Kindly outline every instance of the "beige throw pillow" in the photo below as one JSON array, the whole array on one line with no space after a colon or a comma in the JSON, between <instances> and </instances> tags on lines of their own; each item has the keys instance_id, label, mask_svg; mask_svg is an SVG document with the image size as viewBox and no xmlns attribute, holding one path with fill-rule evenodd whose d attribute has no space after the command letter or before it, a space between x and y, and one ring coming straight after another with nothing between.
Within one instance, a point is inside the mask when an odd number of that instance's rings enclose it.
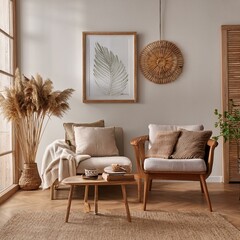
<instances>
[{"instance_id":1,"label":"beige throw pillow","mask_svg":"<svg viewBox=\"0 0 240 240\"><path fill-rule=\"evenodd\" d=\"M104 120L100 120L95 122L89 123L63 123L63 126L65 130L65 141L69 146L74 148L74 152L75 150L76 145L75 141L75 137L74 134L73 125L76 126L93 127L105 127Z\"/></svg>"},{"instance_id":2,"label":"beige throw pillow","mask_svg":"<svg viewBox=\"0 0 240 240\"><path fill-rule=\"evenodd\" d=\"M104 128L100 127L74 127L76 146L76 153L79 154L87 154L91 156L95 156L99 157L104 156L114 156L119 155L119 152L116 146L115 140L114 127L108 127Z\"/></svg>"},{"instance_id":3,"label":"beige throw pillow","mask_svg":"<svg viewBox=\"0 0 240 240\"><path fill-rule=\"evenodd\" d=\"M165 131L161 132L158 132L154 141L152 144L151 148L149 149L147 153L147 157L167 158L169 158L173 151L175 145L178 139L178 137L180 133L180 131Z\"/></svg>"},{"instance_id":4,"label":"beige throw pillow","mask_svg":"<svg viewBox=\"0 0 240 240\"><path fill-rule=\"evenodd\" d=\"M188 159L197 158L204 159L205 153L205 147L207 142L211 136L212 135L212 131L192 131L182 130L176 145L175 150L171 157L171 158L178 159Z\"/></svg>"},{"instance_id":5,"label":"beige throw pillow","mask_svg":"<svg viewBox=\"0 0 240 240\"><path fill-rule=\"evenodd\" d=\"M165 125L153 124L149 124L148 129L149 127L149 149L150 149L152 144L155 140L155 138L158 132L163 131L181 131L179 130L184 129L190 131L199 131L204 129L203 125Z\"/></svg>"}]
</instances>

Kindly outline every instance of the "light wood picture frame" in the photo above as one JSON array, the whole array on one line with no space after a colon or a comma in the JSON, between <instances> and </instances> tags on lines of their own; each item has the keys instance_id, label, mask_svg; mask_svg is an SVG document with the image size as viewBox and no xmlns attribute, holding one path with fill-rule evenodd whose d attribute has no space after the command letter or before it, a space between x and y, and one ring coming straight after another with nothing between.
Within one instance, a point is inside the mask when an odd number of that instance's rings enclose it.
<instances>
[{"instance_id":1,"label":"light wood picture frame","mask_svg":"<svg viewBox=\"0 0 240 240\"><path fill-rule=\"evenodd\" d=\"M83 48L83 103L133 103L137 102L137 36L136 32L82 32Z\"/></svg>"}]
</instances>

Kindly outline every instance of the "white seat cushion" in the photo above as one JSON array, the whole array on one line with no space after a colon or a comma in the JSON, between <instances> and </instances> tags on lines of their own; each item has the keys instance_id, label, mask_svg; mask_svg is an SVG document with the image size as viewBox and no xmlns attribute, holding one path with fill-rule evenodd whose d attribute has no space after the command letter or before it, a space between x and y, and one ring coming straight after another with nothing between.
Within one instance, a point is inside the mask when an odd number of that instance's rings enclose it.
<instances>
[{"instance_id":1,"label":"white seat cushion","mask_svg":"<svg viewBox=\"0 0 240 240\"><path fill-rule=\"evenodd\" d=\"M130 159L126 157L122 156L111 156L109 157L92 157L81 162L77 168L77 173L84 173L84 169L89 169L89 168L93 169L94 168L98 170L98 173L102 173L105 167L109 166L112 164L128 165L132 170L132 164Z\"/></svg>"},{"instance_id":2,"label":"white seat cushion","mask_svg":"<svg viewBox=\"0 0 240 240\"><path fill-rule=\"evenodd\" d=\"M144 162L144 170L150 172L205 172L206 170L206 165L204 160L202 159L172 159L154 158L146 158Z\"/></svg>"}]
</instances>

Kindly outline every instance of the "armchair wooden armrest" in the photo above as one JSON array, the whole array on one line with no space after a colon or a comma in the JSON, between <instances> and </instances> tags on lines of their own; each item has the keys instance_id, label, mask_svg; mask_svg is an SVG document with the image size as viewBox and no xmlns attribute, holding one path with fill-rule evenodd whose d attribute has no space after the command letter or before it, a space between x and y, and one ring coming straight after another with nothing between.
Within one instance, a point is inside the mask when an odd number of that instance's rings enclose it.
<instances>
[{"instance_id":1,"label":"armchair wooden armrest","mask_svg":"<svg viewBox=\"0 0 240 240\"><path fill-rule=\"evenodd\" d=\"M149 136L148 135L144 135L144 136L137 137L133 139L132 139L130 143L132 144L130 145L136 146L142 143L144 143L149 140Z\"/></svg>"},{"instance_id":2,"label":"armchair wooden armrest","mask_svg":"<svg viewBox=\"0 0 240 240\"><path fill-rule=\"evenodd\" d=\"M206 178L211 174L212 170L213 163L214 157L214 151L217 146L218 146L218 142L216 140L210 139L209 139L207 143L208 151L207 165L207 171Z\"/></svg>"},{"instance_id":3,"label":"armchair wooden armrest","mask_svg":"<svg viewBox=\"0 0 240 240\"><path fill-rule=\"evenodd\" d=\"M137 137L131 140L130 144L134 147L135 156L137 167L138 172L141 176L144 175L143 165L145 158L145 143L150 140L148 135L144 135L144 136Z\"/></svg>"}]
</instances>

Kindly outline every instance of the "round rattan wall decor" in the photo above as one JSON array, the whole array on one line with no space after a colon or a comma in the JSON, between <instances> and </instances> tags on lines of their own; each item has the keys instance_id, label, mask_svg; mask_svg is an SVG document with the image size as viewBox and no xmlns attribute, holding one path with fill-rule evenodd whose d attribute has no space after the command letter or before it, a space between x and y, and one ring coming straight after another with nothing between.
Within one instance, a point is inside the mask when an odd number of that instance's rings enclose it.
<instances>
[{"instance_id":1,"label":"round rattan wall decor","mask_svg":"<svg viewBox=\"0 0 240 240\"><path fill-rule=\"evenodd\" d=\"M147 45L143 50L140 55L140 68L144 76L149 80L155 83L159 84L163 84L171 82L177 79L181 73L183 68L184 62L183 57L181 52L177 46L171 42L163 40L159 40L161 41L156 41Z\"/></svg>"}]
</instances>

